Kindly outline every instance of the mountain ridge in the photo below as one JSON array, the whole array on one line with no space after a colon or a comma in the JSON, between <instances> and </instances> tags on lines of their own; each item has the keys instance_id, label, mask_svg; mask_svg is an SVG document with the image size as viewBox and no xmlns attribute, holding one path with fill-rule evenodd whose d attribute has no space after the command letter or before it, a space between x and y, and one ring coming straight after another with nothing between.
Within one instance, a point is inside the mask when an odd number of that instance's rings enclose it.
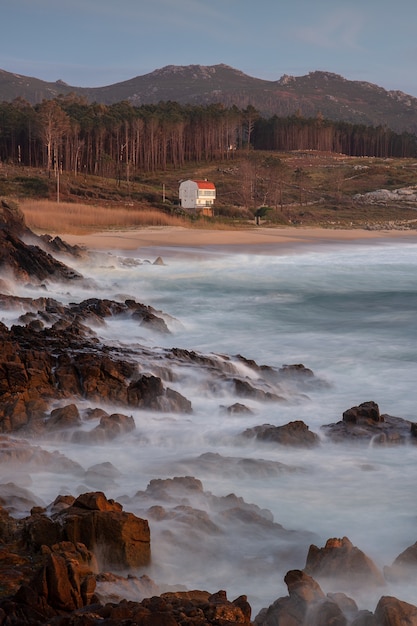
<instances>
[{"instance_id":1,"label":"mountain ridge","mask_svg":"<svg viewBox=\"0 0 417 626\"><path fill-rule=\"evenodd\" d=\"M302 76L284 75L274 81L253 77L224 63L210 66L196 65L181 66L167 65L148 73L120 82L99 87L78 87L69 85L61 80L49 82L0 69L0 102L10 102L21 97L33 106L46 99L76 95L91 103L95 102L109 106L118 102L127 101L134 106L153 104L163 101L175 101L182 105L207 105L219 103L226 107L236 106L242 110L251 105L267 118L274 115L282 117L297 114L306 117L322 116L329 119L374 126L386 126L397 132L410 132L417 135L417 98L398 90L389 91L370 82L349 80L336 73L316 70Z\"/></svg>"}]
</instances>

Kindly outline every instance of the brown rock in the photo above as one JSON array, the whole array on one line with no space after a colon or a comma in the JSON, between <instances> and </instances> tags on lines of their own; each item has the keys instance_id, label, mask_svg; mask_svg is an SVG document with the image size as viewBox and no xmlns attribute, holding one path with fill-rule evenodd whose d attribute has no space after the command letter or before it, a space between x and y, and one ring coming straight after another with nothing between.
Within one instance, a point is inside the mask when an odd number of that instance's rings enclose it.
<instances>
[{"instance_id":1,"label":"brown rock","mask_svg":"<svg viewBox=\"0 0 417 626\"><path fill-rule=\"evenodd\" d=\"M177 392L169 388L165 390L160 378L150 375L144 375L130 384L127 391L128 405L155 410L190 413L192 409L189 401Z\"/></svg>"},{"instance_id":2,"label":"brown rock","mask_svg":"<svg viewBox=\"0 0 417 626\"><path fill-rule=\"evenodd\" d=\"M307 448L317 446L320 442L318 435L310 431L308 426L302 420L298 420L282 426L275 426L266 424L250 428L243 432L243 435L247 437L254 437L259 440L274 442L283 445L288 445Z\"/></svg>"},{"instance_id":3,"label":"brown rock","mask_svg":"<svg viewBox=\"0 0 417 626\"><path fill-rule=\"evenodd\" d=\"M70 404L68 405L54 409L50 414L47 424L48 429L74 428L81 425L81 420L79 412L77 406L74 404Z\"/></svg>"},{"instance_id":4,"label":"brown rock","mask_svg":"<svg viewBox=\"0 0 417 626\"><path fill-rule=\"evenodd\" d=\"M18 279L27 281L31 279L42 280L48 279L55 280L69 280L82 278L80 274L54 258L40 247L41 241L25 224L24 215L14 203L6 203L3 199L0 204L0 268L7 269ZM25 243L22 239L31 240L32 244Z\"/></svg>"},{"instance_id":5,"label":"brown rock","mask_svg":"<svg viewBox=\"0 0 417 626\"><path fill-rule=\"evenodd\" d=\"M379 601L375 611L376 623L380 626L417 626L417 607L415 606L399 600L395 597L383 596Z\"/></svg>"},{"instance_id":6,"label":"brown rock","mask_svg":"<svg viewBox=\"0 0 417 626\"><path fill-rule=\"evenodd\" d=\"M343 419L336 423L326 425L322 427L323 432L333 441L337 442L350 441L363 441L367 443L372 440L372 444L387 445L396 445L405 443L413 440L412 431L412 422L401 418L385 414L380 414L378 405L374 402L370 401L351 408L343 413Z\"/></svg>"},{"instance_id":7,"label":"brown rock","mask_svg":"<svg viewBox=\"0 0 417 626\"><path fill-rule=\"evenodd\" d=\"M397 582L404 581L404 582L417 575L417 542L405 550L394 560L394 561L391 567L384 567L384 574L386 579L391 582Z\"/></svg>"},{"instance_id":8,"label":"brown rock","mask_svg":"<svg viewBox=\"0 0 417 626\"><path fill-rule=\"evenodd\" d=\"M361 550L351 544L348 537L342 539L334 538L328 540L323 549L311 544L306 561L305 572L319 579L325 579L339 586L343 584L348 590L380 587L386 585L382 574L370 558L365 555Z\"/></svg>"},{"instance_id":9,"label":"brown rock","mask_svg":"<svg viewBox=\"0 0 417 626\"><path fill-rule=\"evenodd\" d=\"M80 542L84 544L95 553L101 568L108 568L117 570L148 565L150 561L150 534L147 520L139 518L131 513L123 512L120 504L106 499L102 491L93 493L84 494L75 500L73 505L53 516L54 521L61 525L63 538L74 543Z\"/></svg>"},{"instance_id":10,"label":"brown rock","mask_svg":"<svg viewBox=\"0 0 417 626\"><path fill-rule=\"evenodd\" d=\"M262 610L255 619L255 623L260 626L307 626L345 626L347 622L338 604L325 596L318 583L303 571L299 570L291 570L286 575L284 579L288 587L289 597L280 598L267 608Z\"/></svg>"},{"instance_id":11,"label":"brown rock","mask_svg":"<svg viewBox=\"0 0 417 626\"><path fill-rule=\"evenodd\" d=\"M343 414L343 421L357 424L360 423L379 422L383 422L384 420L383 416L381 416L378 405L374 401L369 401L363 403L358 406L353 407L347 410Z\"/></svg>"}]
</instances>

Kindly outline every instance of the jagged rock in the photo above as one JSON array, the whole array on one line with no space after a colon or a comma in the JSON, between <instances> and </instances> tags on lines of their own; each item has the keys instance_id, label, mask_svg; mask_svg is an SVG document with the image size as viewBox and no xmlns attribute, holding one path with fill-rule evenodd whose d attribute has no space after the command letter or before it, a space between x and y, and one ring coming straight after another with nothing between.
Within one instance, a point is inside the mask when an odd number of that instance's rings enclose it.
<instances>
[{"instance_id":1,"label":"jagged rock","mask_svg":"<svg viewBox=\"0 0 417 626\"><path fill-rule=\"evenodd\" d=\"M24 520L24 526L26 541L37 551L44 545L51 547L58 542L67 541L75 544L82 543L95 555L101 568L108 567L118 570L131 567L135 567L147 565L150 559L150 536L148 522L122 510L121 504L107 499L103 492L90 492L64 503L61 507L55 500L53 511L50 516L38 511Z\"/></svg>"},{"instance_id":2,"label":"jagged rock","mask_svg":"<svg viewBox=\"0 0 417 626\"><path fill-rule=\"evenodd\" d=\"M53 237L48 234L44 234L39 236L40 241L46 246L48 251L52 254L58 253L76 257L78 258L80 257L85 258L88 254L86 248L78 245L71 245L69 244L58 236Z\"/></svg>"},{"instance_id":3,"label":"jagged rock","mask_svg":"<svg viewBox=\"0 0 417 626\"><path fill-rule=\"evenodd\" d=\"M46 279L66 281L83 278L80 274L54 258L39 246L40 240L25 224L24 215L14 203L6 203L3 199L0 204L0 268L11 273L17 279L27 281L34 279L41 281ZM24 243L23 236L26 240L32 240L32 244Z\"/></svg>"},{"instance_id":4,"label":"jagged rock","mask_svg":"<svg viewBox=\"0 0 417 626\"><path fill-rule=\"evenodd\" d=\"M59 329L53 326L35 334L24 326L13 326L9 329L0 323L0 432L9 433L21 429L34 433L38 429L43 429L49 401L74 397L85 398L95 402L109 402L161 411L191 412L191 403L175 390L165 388L160 378L153 376L138 376L136 363L127 356L122 359L119 354L112 356L111 351L99 347L95 339L86 337L84 330L72 325ZM59 424L58 416L56 424L54 414L50 426ZM107 433L111 427L107 422Z\"/></svg>"},{"instance_id":5,"label":"jagged rock","mask_svg":"<svg viewBox=\"0 0 417 626\"><path fill-rule=\"evenodd\" d=\"M320 443L320 439L317 434L310 431L308 426L302 421L298 420L282 426L275 426L268 424L261 425L247 429L243 432L243 436L269 442L274 442L283 445L288 445L308 448L316 446Z\"/></svg>"},{"instance_id":6,"label":"jagged rock","mask_svg":"<svg viewBox=\"0 0 417 626\"><path fill-rule=\"evenodd\" d=\"M97 584L95 594L98 599L101 603L118 602L123 599L137 602L153 596L160 595L161 590L157 584L145 574L139 577L130 574L126 577L109 572L99 573L96 577Z\"/></svg>"},{"instance_id":7,"label":"jagged rock","mask_svg":"<svg viewBox=\"0 0 417 626\"><path fill-rule=\"evenodd\" d=\"M120 504L107 500L102 492L80 495L71 506L52 516L53 521L61 526L63 538L75 543L80 542L85 544L91 551L95 553L101 566L106 566L118 570L130 567L137 567L149 564L150 556L150 536L148 522L130 513L124 512Z\"/></svg>"},{"instance_id":8,"label":"jagged rock","mask_svg":"<svg viewBox=\"0 0 417 626\"><path fill-rule=\"evenodd\" d=\"M23 584L13 597L13 601L20 606L22 613L28 618L34 611L44 618L35 623L44 623L45 619L64 612L70 612L89 604L93 598L96 583L92 566L94 559L85 547L80 544L76 545L66 542L54 546L50 549L44 548L44 564L35 574L28 585Z\"/></svg>"},{"instance_id":9,"label":"jagged rock","mask_svg":"<svg viewBox=\"0 0 417 626\"><path fill-rule=\"evenodd\" d=\"M191 403L179 393L169 388L165 389L160 378L150 375L144 375L139 378L130 384L127 390L127 397L129 405L156 410L190 413L192 409Z\"/></svg>"},{"instance_id":10,"label":"jagged rock","mask_svg":"<svg viewBox=\"0 0 417 626\"><path fill-rule=\"evenodd\" d=\"M344 585L349 590L383 587L386 583L382 574L370 558L365 555L360 549L354 546L346 536L341 539L335 538L327 540L325 547L321 548L311 544L307 557L305 569L306 573L320 580L332 581L332 585Z\"/></svg>"},{"instance_id":11,"label":"jagged rock","mask_svg":"<svg viewBox=\"0 0 417 626\"><path fill-rule=\"evenodd\" d=\"M375 402L369 401L349 409L344 412L342 421L335 423L322 426L321 429L329 439L335 442L350 441L364 442L368 443L371 439L374 444L385 445L392 445L401 444L412 441L413 431L413 423L405 419L385 414L381 414L378 406Z\"/></svg>"},{"instance_id":12,"label":"jagged rock","mask_svg":"<svg viewBox=\"0 0 417 626\"><path fill-rule=\"evenodd\" d=\"M273 392L260 389L251 384L249 381L236 378L235 377L232 381L234 385L235 393L239 396L245 398L249 398L254 400L263 401L272 401L276 402L285 400L283 399L285 398Z\"/></svg>"}]
</instances>

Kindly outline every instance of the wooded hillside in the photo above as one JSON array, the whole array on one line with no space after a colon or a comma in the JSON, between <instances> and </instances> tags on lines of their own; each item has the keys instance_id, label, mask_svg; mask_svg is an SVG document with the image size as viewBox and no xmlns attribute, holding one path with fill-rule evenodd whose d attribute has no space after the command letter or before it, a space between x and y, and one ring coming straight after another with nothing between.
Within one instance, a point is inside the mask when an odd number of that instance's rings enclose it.
<instances>
[{"instance_id":1,"label":"wooded hillside","mask_svg":"<svg viewBox=\"0 0 417 626\"><path fill-rule=\"evenodd\" d=\"M187 163L197 163L232 159L237 150L323 150L355 156L398 157L414 157L417 153L417 137L410 133L398 134L385 127L372 127L328 120L319 115L314 118L305 118L298 114L283 118L275 116L266 120L252 105L242 109L215 104L205 106L183 105L171 102L136 107L126 102L111 105L91 104L73 95L43 102L34 106L21 99L0 103L0 161L11 163L77 173L91 174L127 180L140 173L180 167Z\"/></svg>"}]
</instances>

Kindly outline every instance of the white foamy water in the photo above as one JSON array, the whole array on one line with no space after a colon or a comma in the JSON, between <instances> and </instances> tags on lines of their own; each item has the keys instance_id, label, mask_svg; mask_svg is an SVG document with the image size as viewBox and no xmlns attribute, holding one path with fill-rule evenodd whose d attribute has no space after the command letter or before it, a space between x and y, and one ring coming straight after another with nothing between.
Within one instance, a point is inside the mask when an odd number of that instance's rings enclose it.
<instances>
[{"instance_id":1,"label":"white foamy water","mask_svg":"<svg viewBox=\"0 0 417 626\"><path fill-rule=\"evenodd\" d=\"M248 533L236 520L222 521L218 534L197 522L194 528L150 521L153 563L148 573L159 581L212 591L227 589L229 599L245 593L256 612L287 592L282 579L289 568L303 568L310 542L322 547L328 538L346 536L382 568L417 540L415 482L417 467L417 446L388 447L336 445L325 442L315 450L303 450L256 442L239 436L246 428L265 423L281 425L300 418L317 434L322 425L340 420L345 409L369 400L377 402L382 412L416 421L417 341L417 244L401 242L299 248L286 254L269 248L267 254L223 251L155 250L155 256L162 253L166 266L122 262L127 253L107 255L104 262L76 268L95 280L96 287L88 291L60 288L54 296L65 303L94 296L118 299L131 297L175 317L178 322L168 322L172 334L159 336L128 321L110 320L95 332L107 342L120 346L175 347L206 353L243 356L262 365L304 364L327 384L289 402L264 404L250 400L243 402L254 411L252 415L227 415L220 409L239 400L227 385L214 391L206 386L202 372L196 367L180 371L178 380L169 385L190 399L194 408L191 416L126 410L135 417L136 432L104 446L86 446L47 441L40 444L51 450L57 449L86 468L110 460L120 475L100 487L108 497L125 500L124 509L141 514L144 508L134 494L145 489L151 479L191 475L201 480L204 489L219 497L232 494L271 512L274 521L286 529L315 533L298 541L300 550L267 534ZM77 476L52 476L42 473L34 478L30 490L47 504L62 492L76 494L94 489ZM231 458L280 462L297 470L271 473L229 470L222 462L199 463L195 460L207 452ZM388 588L390 593L415 604L416 588ZM356 598L366 609L375 609L375 598ZM129 259L143 259L143 251L128 253ZM204 511L206 502L190 503ZM4 323L12 323L8 312Z\"/></svg>"}]
</instances>

